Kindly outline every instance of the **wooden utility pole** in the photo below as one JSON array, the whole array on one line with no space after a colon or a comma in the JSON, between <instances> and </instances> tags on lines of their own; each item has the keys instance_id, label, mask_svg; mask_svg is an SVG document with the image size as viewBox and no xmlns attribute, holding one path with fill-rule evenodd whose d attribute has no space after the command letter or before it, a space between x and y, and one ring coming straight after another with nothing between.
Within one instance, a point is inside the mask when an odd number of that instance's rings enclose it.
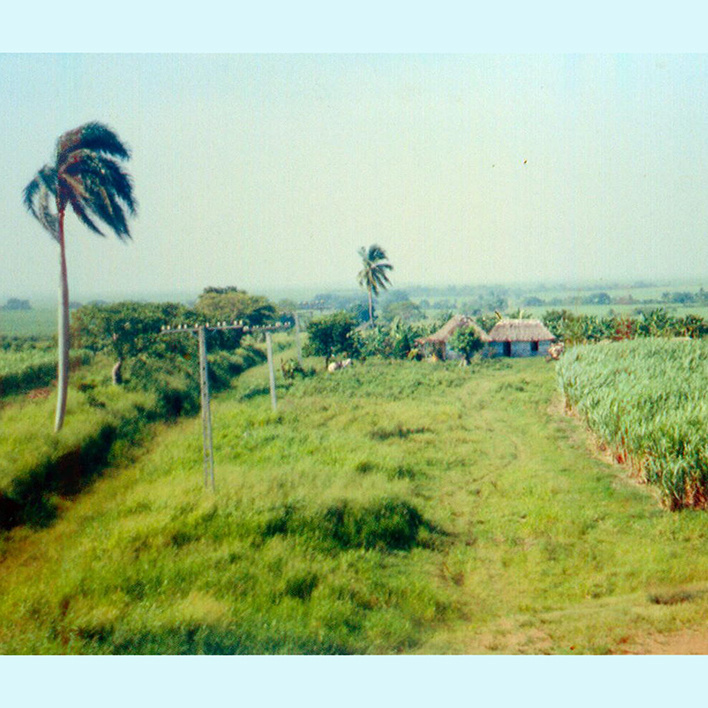
<instances>
[{"instance_id":1,"label":"wooden utility pole","mask_svg":"<svg viewBox=\"0 0 708 708\"><path fill-rule=\"evenodd\" d=\"M300 333L300 325L299 316L297 312L294 313L295 331L296 349L297 355L297 359L300 366L303 364L302 359L302 351Z\"/></svg>"},{"instance_id":2,"label":"wooden utility pole","mask_svg":"<svg viewBox=\"0 0 708 708\"><path fill-rule=\"evenodd\" d=\"M271 332L267 331L265 337L266 337L267 355L269 374L269 381L271 401L273 411L277 410L277 401L275 385L275 377L273 357Z\"/></svg>"},{"instance_id":3,"label":"wooden utility pole","mask_svg":"<svg viewBox=\"0 0 708 708\"><path fill-rule=\"evenodd\" d=\"M207 354L205 326L198 327L200 387L201 410L203 437L204 479L205 488L209 486L210 480L212 492L215 490L214 465L213 458L213 446L209 389Z\"/></svg>"},{"instance_id":4,"label":"wooden utility pole","mask_svg":"<svg viewBox=\"0 0 708 708\"><path fill-rule=\"evenodd\" d=\"M198 338L201 412L203 440L204 481L205 487L215 491L214 457L213 452L212 423L210 407L210 395L209 391L206 331L239 329L245 333L266 332L271 398L274 411L276 409L275 378L272 351L271 331L282 331L286 328L280 322L273 326L250 327L242 322L234 321L232 325L222 321L214 325L179 325L175 327L162 326L161 334L178 333L187 333L196 334Z\"/></svg>"}]
</instances>

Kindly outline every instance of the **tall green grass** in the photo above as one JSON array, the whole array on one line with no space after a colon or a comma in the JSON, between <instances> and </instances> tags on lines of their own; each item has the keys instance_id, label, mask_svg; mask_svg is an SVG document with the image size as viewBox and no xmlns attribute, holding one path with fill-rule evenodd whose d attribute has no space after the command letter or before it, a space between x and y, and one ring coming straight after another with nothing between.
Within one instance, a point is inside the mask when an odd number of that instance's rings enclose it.
<instances>
[{"instance_id":1,"label":"tall green grass","mask_svg":"<svg viewBox=\"0 0 708 708\"><path fill-rule=\"evenodd\" d=\"M217 492L204 489L200 421L186 418L169 426L156 425L138 457L113 467L74 500L61 499L61 516L46 529L17 528L0 536L0 653L191 654L601 653L635 651L647 635L703 626L708 619L708 520L704 513L665 514L645 487L627 483L615 468L588 454L583 426L557 411L554 366L541 360L476 362L468 368L423 362L371 361L330 375L322 372L288 382L278 379L278 410L272 412L265 366L249 369L212 405Z\"/></svg>"},{"instance_id":2,"label":"tall green grass","mask_svg":"<svg viewBox=\"0 0 708 708\"><path fill-rule=\"evenodd\" d=\"M180 366L166 360L135 361L130 368L133 378L128 385L117 387L109 383L111 361L100 355L91 366L73 374L65 429L58 435L52 432L51 419L57 393L40 400L18 399L0 410L0 527L7 528L24 523L37 525L52 522L56 512L55 495L75 494L86 486L111 460L134 444L148 423L196 413L199 409L199 388L196 361L182 362ZM263 360L263 353L253 347L230 353L218 352L211 357L210 382L214 392L227 387L233 378L250 366Z\"/></svg>"},{"instance_id":3,"label":"tall green grass","mask_svg":"<svg viewBox=\"0 0 708 708\"><path fill-rule=\"evenodd\" d=\"M619 461L630 461L646 480L657 485L666 504L673 509L688 507L705 508L708 504L708 365L708 341L651 339L572 348L558 364L559 383L568 405L576 409L599 438L611 448Z\"/></svg>"},{"instance_id":4,"label":"tall green grass","mask_svg":"<svg viewBox=\"0 0 708 708\"><path fill-rule=\"evenodd\" d=\"M57 367L57 356L55 347L38 347L36 348L26 348L18 351L8 350L0 350L0 398L9 395L26 392L36 388L45 387L51 384L56 377ZM72 351L70 358L70 366L75 369L90 362L92 357L89 351Z\"/></svg>"}]
</instances>

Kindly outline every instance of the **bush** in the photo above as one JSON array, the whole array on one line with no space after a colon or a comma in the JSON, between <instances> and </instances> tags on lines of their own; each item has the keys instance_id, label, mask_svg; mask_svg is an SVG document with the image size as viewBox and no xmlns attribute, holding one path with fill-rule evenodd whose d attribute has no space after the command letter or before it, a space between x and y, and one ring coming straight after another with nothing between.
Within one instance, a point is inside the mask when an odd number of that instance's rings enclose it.
<instances>
[{"instance_id":1,"label":"bush","mask_svg":"<svg viewBox=\"0 0 708 708\"><path fill-rule=\"evenodd\" d=\"M283 376L286 381L292 381L298 378L305 378L314 375L314 370L310 368L306 369L301 365L297 359L293 358L290 358L281 362L281 369Z\"/></svg>"},{"instance_id":2,"label":"bush","mask_svg":"<svg viewBox=\"0 0 708 708\"><path fill-rule=\"evenodd\" d=\"M449 347L453 350L463 355L465 361L469 363L473 355L484 347L484 343L474 329L470 328L460 328L454 332L449 341Z\"/></svg>"},{"instance_id":3,"label":"bush","mask_svg":"<svg viewBox=\"0 0 708 708\"><path fill-rule=\"evenodd\" d=\"M308 341L305 347L305 353L309 356L323 356L327 365L331 358L342 355L354 358L359 355L358 341L354 333L357 323L353 316L345 312L339 312L331 315L311 320L307 326Z\"/></svg>"}]
</instances>

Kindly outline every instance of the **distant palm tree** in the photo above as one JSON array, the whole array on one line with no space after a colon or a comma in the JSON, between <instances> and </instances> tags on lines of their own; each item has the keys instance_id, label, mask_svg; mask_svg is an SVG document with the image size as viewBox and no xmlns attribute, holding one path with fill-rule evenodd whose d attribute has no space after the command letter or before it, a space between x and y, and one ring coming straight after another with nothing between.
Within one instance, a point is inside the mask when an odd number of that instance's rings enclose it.
<instances>
[{"instance_id":1,"label":"distant palm tree","mask_svg":"<svg viewBox=\"0 0 708 708\"><path fill-rule=\"evenodd\" d=\"M386 290L390 282L388 278L387 271L393 270L393 265L388 262L386 253L381 246L374 244L367 249L364 247L360 248L358 252L362 259L363 268L358 275L358 281L361 286L366 288L368 293L369 313L369 320L370 326L373 326L373 297L378 295L380 290Z\"/></svg>"},{"instance_id":2,"label":"distant palm tree","mask_svg":"<svg viewBox=\"0 0 708 708\"><path fill-rule=\"evenodd\" d=\"M68 386L69 342L69 297L64 234L64 219L67 206L71 206L78 219L92 231L103 236L93 219L103 222L122 240L130 238L125 212L135 215L136 207L131 178L122 168L118 160L128 160L131 154L115 133L103 124L91 122L65 133L58 138L54 163L43 166L24 190L23 199L25 206L59 244L60 258L60 296L58 322L58 396L54 431L59 432L63 424Z\"/></svg>"}]
</instances>

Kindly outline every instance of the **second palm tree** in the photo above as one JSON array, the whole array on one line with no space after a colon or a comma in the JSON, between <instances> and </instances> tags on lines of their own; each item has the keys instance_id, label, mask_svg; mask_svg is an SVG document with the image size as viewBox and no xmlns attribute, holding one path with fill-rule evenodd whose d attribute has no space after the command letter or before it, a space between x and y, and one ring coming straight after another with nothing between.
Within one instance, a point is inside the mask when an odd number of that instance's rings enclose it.
<instances>
[{"instance_id":1,"label":"second palm tree","mask_svg":"<svg viewBox=\"0 0 708 708\"><path fill-rule=\"evenodd\" d=\"M369 326L374 327L374 313L373 298L379 295L380 290L386 290L390 283L387 272L393 270L393 265L388 261L386 253L381 246L374 244L367 248L363 247L359 249L359 254L362 259L362 269L358 275L358 283L367 289L369 309Z\"/></svg>"}]
</instances>

